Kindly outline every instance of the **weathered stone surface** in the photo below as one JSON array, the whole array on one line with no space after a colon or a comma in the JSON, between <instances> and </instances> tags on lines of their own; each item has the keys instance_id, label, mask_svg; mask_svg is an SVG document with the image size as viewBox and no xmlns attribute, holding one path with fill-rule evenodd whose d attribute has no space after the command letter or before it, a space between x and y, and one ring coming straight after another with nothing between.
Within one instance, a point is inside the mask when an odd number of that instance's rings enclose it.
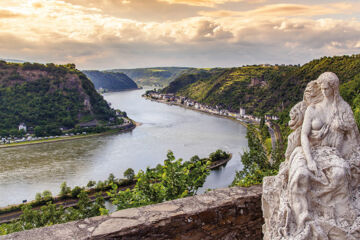
<instances>
[{"instance_id":1,"label":"weathered stone surface","mask_svg":"<svg viewBox=\"0 0 360 240\"><path fill-rule=\"evenodd\" d=\"M264 235L264 240L283 240L287 239L300 240L308 240L312 239L327 240L360 239L360 192L359 188L360 178L360 135L351 108L341 97L339 91L339 78L333 73L327 72L320 75L318 79L310 82L306 87L303 101L297 104L291 109L289 126L294 130L288 137L288 146L286 152L286 161L281 164L278 176L266 177L263 182L263 197L262 206L265 220Z\"/></svg>"},{"instance_id":2,"label":"weathered stone surface","mask_svg":"<svg viewBox=\"0 0 360 240\"><path fill-rule=\"evenodd\" d=\"M164 203L166 204L160 204L152 205L147 208L147 211L164 212L170 212L178 210L180 207L176 205L168 203Z\"/></svg>"},{"instance_id":3,"label":"weathered stone surface","mask_svg":"<svg viewBox=\"0 0 360 240\"><path fill-rule=\"evenodd\" d=\"M139 217L140 213L140 211L136 208L132 208L128 209L123 209L125 210L115 212L111 214L111 217L118 218L135 218Z\"/></svg>"},{"instance_id":4,"label":"weathered stone surface","mask_svg":"<svg viewBox=\"0 0 360 240\"><path fill-rule=\"evenodd\" d=\"M122 210L114 213L108 216L97 217L55 226L31 230L0 237L0 240L5 239L12 239L16 240L23 239L30 240L47 239L51 240L64 239L73 239L77 240L90 239L119 239L134 240L143 239L147 240L154 239L162 240L169 239L218 240L249 239L253 240L262 239L262 227L263 221L261 209L261 186L255 186L248 188L242 188L238 187L215 190L205 194L138 208Z\"/></svg>"},{"instance_id":5,"label":"weathered stone surface","mask_svg":"<svg viewBox=\"0 0 360 240\"><path fill-rule=\"evenodd\" d=\"M133 227L139 224L140 223L136 220L128 219L115 218L111 218L107 220L99 225L95 230L92 235L93 237L97 237L102 236L100 237L105 237L105 236L115 232L119 232L124 229L129 229L127 228Z\"/></svg>"}]
</instances>

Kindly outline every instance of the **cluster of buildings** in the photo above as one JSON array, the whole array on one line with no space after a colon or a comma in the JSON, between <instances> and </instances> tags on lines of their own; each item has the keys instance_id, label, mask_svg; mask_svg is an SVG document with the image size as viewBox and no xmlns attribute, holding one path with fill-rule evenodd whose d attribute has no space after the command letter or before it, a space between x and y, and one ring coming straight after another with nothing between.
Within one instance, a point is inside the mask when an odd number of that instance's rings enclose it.
<instances>
[{"instance_id":1,"label":"cluster of buildings","mask_svg":"<svg viewBox=\"0 0 360 240\"><path fill-rule=\"evenodd\" d=\"M0 140L0 145L3 144L9 144L16 143L29 142L33 141L44 140L60 138L69 137L77 135L82 135L79 133L75 133L77 134L71 133L67 133L61 136L57 136L39 137L35 137L28 133L24 137L20 138L16 137L0 137L1 141ZM83 136L84 135L88 134L86 132L82 132Z\"/></svg>"},{"instance_id":2,"label":"cluster of buildings","mask_svg":"<svg viewBox=\"0 0 360 240\"><path fill-rule=\"evenodd\" d=\"M60 138L69 137L77 135L86 135L87 133L88 132L76 133L77 134L71 133L67 133L60 136L56 136L38 137L31 135L33 134L27 133L27 127L25 123L20 123L18 127L18 130L21 131L21 130L25 132L26 133L25 136L21 137L9 136L11 137L1 137L0 135L0 145L3 144L7 144L18 143L34 141L43 140L53 139Z\"/></svg>"},{"instance_id":3,"label":"cluster of buildings","mask_svg":"<svg viewBox=\"0 0 360 240\"><path fill-rule=\"evenodd\" d=\"M146 96L157 101L160 101L172 104L180 105L191 108L197 110L205 112L222 116L230 117L246 123L259 123L261 119L260 118L246 113L245 108L240 108L238 112L232 112L226 109L223 109L218 106L213 107L208 105L199 103L191 99L185 97L177 96L173 94L163 94L155 92L149 92ZM267 120L278 120L278 116L272 116L266 115L265 118Z\"/></svg>"}]
</instances>

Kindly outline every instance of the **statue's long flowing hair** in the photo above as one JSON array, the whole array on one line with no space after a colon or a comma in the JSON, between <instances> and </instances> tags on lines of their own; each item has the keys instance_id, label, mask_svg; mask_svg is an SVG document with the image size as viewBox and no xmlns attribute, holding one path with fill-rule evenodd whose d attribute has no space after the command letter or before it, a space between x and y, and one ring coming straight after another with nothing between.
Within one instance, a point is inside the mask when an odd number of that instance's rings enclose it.
<instances>
[{"instance_id":1,"label":"statue's long flowing hair","mask_svg":"<svg viewBox=\"0 0 360 240\"><path fill-rule=\"evenodd\" d=\"M339 80L336 74L331 72L326 72L321 74L317 80L318 84L320 85L323 83L328 83L333 90L334 98L332 105L331 115L330 116L332 128L334 130L341 131L348 136L344 140L348 141L343 143L345 148L348 148L348 150L344 150L344 153L349 152L352 147L344 145L360 144L360 136L358 128L354 118L354 116L350 106L343 99L340 94L339 87Z\"/></svg>"}]
</instances>

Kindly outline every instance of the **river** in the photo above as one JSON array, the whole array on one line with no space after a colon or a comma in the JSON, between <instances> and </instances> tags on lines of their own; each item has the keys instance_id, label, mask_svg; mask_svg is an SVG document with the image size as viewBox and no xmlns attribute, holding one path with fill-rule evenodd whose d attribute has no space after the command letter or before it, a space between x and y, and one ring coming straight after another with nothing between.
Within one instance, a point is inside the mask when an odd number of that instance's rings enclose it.
<instances>
[{"instance_id":1,"label":"river","mask_svg":"<svg viewBox=\"0 0 360 240\"><path fill-rule=\"evenodd\" d=\"M26 199L30 200L34 199L36 193L48 190L58 195L60 184L65 181L72 187L77 185L81 186L86 185L89 180L105 180L111 172L117 177L122 177L123 172L130 167L137 171L148 166L153 167L164 161L168 150L172 150L177 158L190 159L194 154L204 158L210 153L220 148L233 154L232 160L224 167L216 171L212 171L208 177L204 186L199 192L209 188L227 187L232 181L236 171L242 168L240 157L242 152L247 149L246 128L235 121L214 116L178 107L155 102L144 99L140 96L145 90L130 91L111 93L107 93L103 96L114 107L127 112L129 117L140 123L132 132L53 143L25 146L14 148L0 149L0 207L21 202Z\"/></svg>"}]
</instances>

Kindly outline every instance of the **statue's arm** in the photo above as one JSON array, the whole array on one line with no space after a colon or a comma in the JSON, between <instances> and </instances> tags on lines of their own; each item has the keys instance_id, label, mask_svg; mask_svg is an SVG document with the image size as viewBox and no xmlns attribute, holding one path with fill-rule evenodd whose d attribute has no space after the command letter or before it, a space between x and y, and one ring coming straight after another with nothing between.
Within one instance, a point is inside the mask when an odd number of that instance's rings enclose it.
<instances>
[{"instance_id":1,"label":"statue's arm","mask_svg":"<svg viewBox=\"0 0 360 240\"><path fill-rule=\"evenodd\" d=\"M310 136L312 125L311 127L312 122L313 112L312 107L308 107L308 108L305 113L304 120L302 127L301 134L301 144L305 157L307 161L308 168L313 171L317 170L316 169L316 165L312 157L311 152L309 137L309 134Z\"/></svg>"}]
</instances>

